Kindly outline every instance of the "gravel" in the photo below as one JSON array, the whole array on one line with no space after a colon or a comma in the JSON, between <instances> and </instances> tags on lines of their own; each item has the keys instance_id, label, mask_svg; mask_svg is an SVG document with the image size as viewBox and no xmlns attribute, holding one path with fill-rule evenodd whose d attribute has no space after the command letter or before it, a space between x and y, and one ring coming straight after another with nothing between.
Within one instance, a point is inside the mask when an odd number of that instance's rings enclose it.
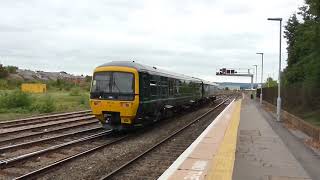
<instances>
[{"instance_id":1,"label":"gravel","mask_svg":"<svg viewBox=\"0 0 320 180\"><path fill-rule=\"evenodd\" d=\"M63 168L57 168L53 171L46 174L39 179L97 179L110 172L136 156L150 147L160 140L167 136L175 130L181 127L187 123L193 120L197 117L210 109L210 105L199 109L192 112L186 112L189 114L181 115L178 117L165 120L148 127L143 130L137 132L130 138L126 140L103 149L95 153L78 159L64 165Z\"/></svg>"},{"instance_id":2,"label":"gravel","mask_svg":"<svg viewBox=\"0 0 320 180\"><path fill-rule=\"evenodd\" d=\"M180 128L200 115L204 113L217 104L212 104L195 110L188 110L188 112L182 112L178 115L176 117L161 121L145 128L129 133L130 137L118 143L113 144L105 148L99 150L94 153L85 156L64 164L50 172L43 175L40 179L97 179L110 172L113 170L152 146L157 142L170 134L177 129ZM0 179L10 179L40 168L52 163L55 161L100 145L111 140L115 137L107 137L99 138L74 145L49 153L40 156L4 169L0 169ZM45 148L53 145L58 144L79 138L84 135L80 135L67 138L63 138L59 140L45 143L39 143L39 145L13 151L3 152L0 155L1 159L7 158ZM60 134L73 132L91 127L97 127L98 124L91 124L90 126L86 126L69 129L65 131L62 130L54 133L49 133L45 135L20 140L12 142L11 144L19 143ZM168 164L174 160L179 153L170 159L163 161ZM182 146L174 149L178 152L182 151L186 148ZM35 132L29 131L22 134L23 135L27 135ZM10 138L19 136L19 134L12 134ZM59 127L53 127L46 130L53 130ZM186 146L193 141L191 138ZM192 134L192 137L197 137L198 135ZM202 127L206 127L205 123ZM69 126L76 124L72 123ZM2 139L9 139L7 137Z\"/></svg>"},{"instance_id":3,"label":"gravel","mask_svg":"<svg viewBox=\"0 0 320 180\"><path fill-rule=\"evenodd\" d=\"M129 179L157 179L179 156L183 151L189 147L192 143L206 128L225 107L219 107L218 109L196 123L190 126L186 129L181 132L171 139L165 142L148 153L136 161L129 165L124 168L111 177L111 179L122 179L120 180Z\"/></svg>"}]
</instances>

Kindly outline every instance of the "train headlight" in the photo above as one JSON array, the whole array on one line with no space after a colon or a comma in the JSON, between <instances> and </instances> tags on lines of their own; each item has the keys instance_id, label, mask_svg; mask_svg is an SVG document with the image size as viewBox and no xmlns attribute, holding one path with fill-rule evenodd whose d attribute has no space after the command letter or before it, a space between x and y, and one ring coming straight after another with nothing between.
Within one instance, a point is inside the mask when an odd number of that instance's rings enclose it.
<instances>
[{"instance_id":1,"label":"train headlight","mask_svg":"<svg viewBox=\"0 0 320 180\"><path fill-rule=\"evenodd\" d=\"M119 103L122 105L120 106L126 108L130 107L131 103L123 102Z\"/></svg>"},{"instance_id":2,"label":"train headlight","mask_svg":"<svg viewBox=\"0 0 320 180\"><path fill-rule=\"evenodd\" d=\"M101 102L102 101L92 101L93 105L99 105Z\"/></svg>"}]
</instances>

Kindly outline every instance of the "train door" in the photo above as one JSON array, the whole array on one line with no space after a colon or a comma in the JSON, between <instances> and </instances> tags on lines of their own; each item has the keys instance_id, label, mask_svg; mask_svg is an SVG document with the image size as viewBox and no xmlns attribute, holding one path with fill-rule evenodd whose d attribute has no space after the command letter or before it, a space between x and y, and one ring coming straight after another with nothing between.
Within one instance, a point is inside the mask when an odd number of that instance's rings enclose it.
<instances>
[{"instance_id":1,"label":"train door","mask_svg":"<svg viewBox=\"0 0 320 180\"><path fill-rule=\"evenodd\" d=\"M147 73L140 72L140 97L141 101L146 101L150 100L150 75Z\"/></svg>"}]
</instances>

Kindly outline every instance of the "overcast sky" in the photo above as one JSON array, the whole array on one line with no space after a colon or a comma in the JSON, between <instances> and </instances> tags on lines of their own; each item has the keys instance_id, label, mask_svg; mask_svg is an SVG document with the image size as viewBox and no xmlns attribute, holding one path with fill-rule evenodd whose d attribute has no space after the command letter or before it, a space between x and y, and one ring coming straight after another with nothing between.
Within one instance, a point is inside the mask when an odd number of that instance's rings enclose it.
<instances>
[{"instance_id":1,"label":"overcast sky","mask_svg":"<svg viewBox=\"0 0 320 180\"><path fill-rule=\"evenodd\" d=\"M213 81L250 82L249 78L216 77L214 72L223 67L252 68L254 64L259 64L258 71L260 75L261 59L255 52L265 52L264 77L271 76L277 78L279 39L279 23L267 21L267 17L283 17L285 22L292 13L296 12L297 8L303 4L303 0L189 0L88 0L0 0L0 63L7 65L12 65L33 70L58 71L65 71L76 74L91 74L94 67L112 60L134 60L141 63L159 67L172 71ZM283 38L283 60L282 67L286 66L286 49L285 39Z\"/></svg>"}]
</instances>

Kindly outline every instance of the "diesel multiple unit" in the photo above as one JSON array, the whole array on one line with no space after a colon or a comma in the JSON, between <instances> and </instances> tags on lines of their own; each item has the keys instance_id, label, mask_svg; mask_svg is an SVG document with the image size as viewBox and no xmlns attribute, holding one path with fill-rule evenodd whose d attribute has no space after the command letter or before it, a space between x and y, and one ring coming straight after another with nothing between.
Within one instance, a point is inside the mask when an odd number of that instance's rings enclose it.
<instances>
[{"instance_id":1,"label":"diesel multiple unit","mask_svg":"<svg viewBox=\"0 0 320 180\"><path fill-rule=\"evenodd\" d=\"M104 64L98 67L94 71L90 95L90 104L93 114L98 118L105 128L119 129L128 128L136 126L141 126L158 120L168 115L185 107L200 103L214 98L218 90L216 84L203 81L203 80L157 69L156 67L152 67L133 62L123 61L116 61Z\"/></svg>"}]
</instances>

